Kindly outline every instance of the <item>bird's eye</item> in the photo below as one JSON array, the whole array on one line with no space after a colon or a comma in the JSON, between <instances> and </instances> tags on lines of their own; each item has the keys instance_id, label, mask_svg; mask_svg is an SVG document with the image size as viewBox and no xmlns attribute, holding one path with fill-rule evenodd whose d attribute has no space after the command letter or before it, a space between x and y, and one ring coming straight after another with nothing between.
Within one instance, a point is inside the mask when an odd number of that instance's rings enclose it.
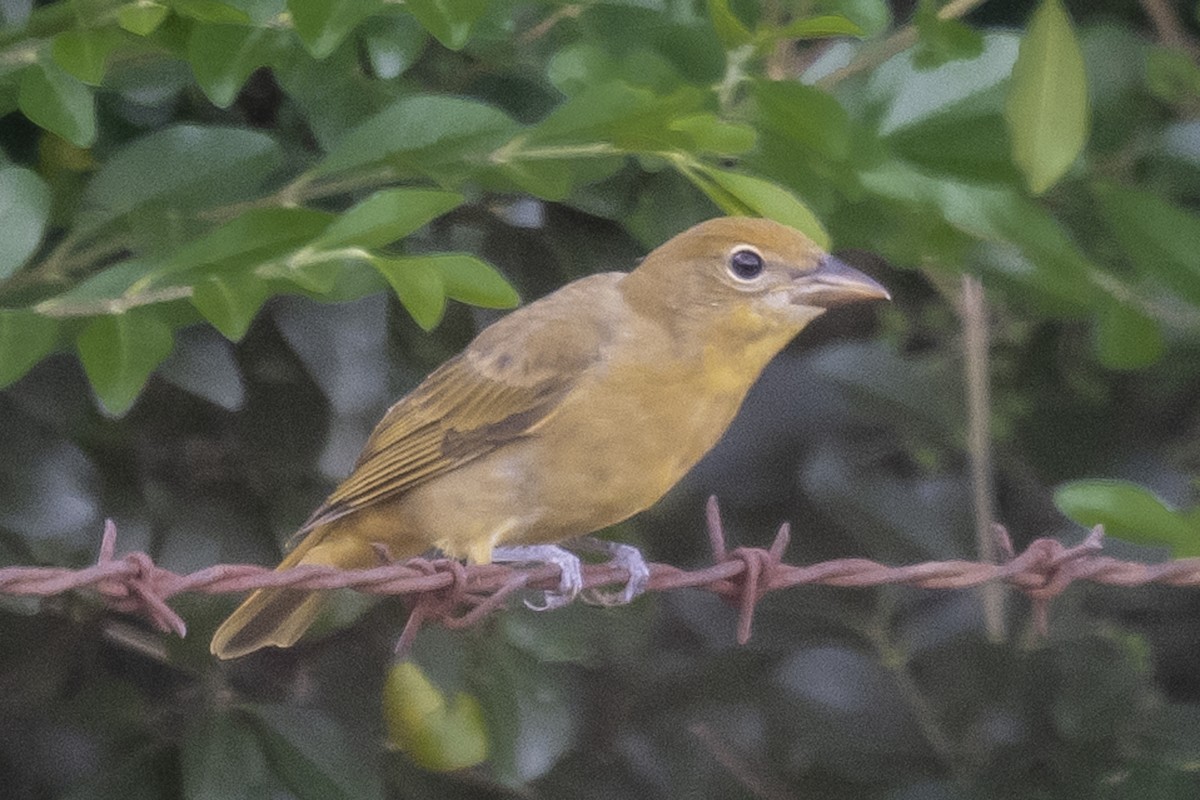
<instances>
[{"instance_id":1,"label":"bird's eye","mask_svg":"<svg viewBox=\"0 0 1200 800\"><path fill-rule=\"evenodd\" d=\"M735 278L745 281L753 280L761 275L764 269L764 261L761 255L754 250L746 248L734 250L729 258L729 270Z\"/></svg>"}]
</instances>

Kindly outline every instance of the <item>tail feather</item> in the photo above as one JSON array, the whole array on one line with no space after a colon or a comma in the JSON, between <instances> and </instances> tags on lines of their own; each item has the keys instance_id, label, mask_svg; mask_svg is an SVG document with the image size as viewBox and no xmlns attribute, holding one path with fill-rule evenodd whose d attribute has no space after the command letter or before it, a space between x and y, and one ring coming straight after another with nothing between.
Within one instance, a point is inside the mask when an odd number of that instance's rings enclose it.
<instances>
[{"instance_id":1,"label":"tail feather","mask_svg":"<svg viewBox=\"0 0 1200 800\"><path fill-rule=\"evenodd\" d=\"M323 604L326 592L281 588L255 590L217 630L210 645L210 651L220 659L230 659L245 655L266 646L288 647L294 644L314 622ZM331 565L349 569L370 567L378 564L378 554L367 542L351 537L324 537L319 530L313 532L278 565L278 571L302 564Z\"/></svg>"}]
</instances>

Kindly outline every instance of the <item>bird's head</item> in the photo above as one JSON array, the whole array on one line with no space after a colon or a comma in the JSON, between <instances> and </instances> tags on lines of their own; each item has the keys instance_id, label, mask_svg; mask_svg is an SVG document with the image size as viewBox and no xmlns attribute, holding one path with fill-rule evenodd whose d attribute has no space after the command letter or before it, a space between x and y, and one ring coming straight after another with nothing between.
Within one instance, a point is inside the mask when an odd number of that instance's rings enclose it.
<instances>
[{"instance_id":1,"label":"bird's head","mask_svg":"<svg viewBox=\"0 0 1200 800\"><path fill-rule=\"evenodd\" d=\"M886 289L870 277L825 252L803 233L771 220L741 217L724 217L703 222L683 232L654 250L624 281L626 294L635 304L670 309L672 316L703 324L734 315L746 325L799 330L830 307L860 300L891 299Z\"/></svg>"}]
</instances>

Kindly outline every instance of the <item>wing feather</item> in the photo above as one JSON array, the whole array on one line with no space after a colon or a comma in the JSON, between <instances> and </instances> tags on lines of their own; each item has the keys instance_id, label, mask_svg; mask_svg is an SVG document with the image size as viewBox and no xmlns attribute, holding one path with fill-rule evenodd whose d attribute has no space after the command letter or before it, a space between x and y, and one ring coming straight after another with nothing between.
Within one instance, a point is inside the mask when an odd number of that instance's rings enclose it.
<instances>
[{"instance_id":1,"label":"wing feather","mask_svg":"<svg viewBox=\"0 0 1200 800\"><path fill-rule=\"evenodd\" d=\"M368 439L352 473L333 492L297 533L302 534L361 508L399 494L521 438L547 419L583 374L601 362L601 354L613 334L611 322L604 314L579 314L579 301L612 302L611 291L620 273L609 273L584 279L491 325L462 353L435 370L422 384L391 407Z\"/></svg>"}]
</instances>

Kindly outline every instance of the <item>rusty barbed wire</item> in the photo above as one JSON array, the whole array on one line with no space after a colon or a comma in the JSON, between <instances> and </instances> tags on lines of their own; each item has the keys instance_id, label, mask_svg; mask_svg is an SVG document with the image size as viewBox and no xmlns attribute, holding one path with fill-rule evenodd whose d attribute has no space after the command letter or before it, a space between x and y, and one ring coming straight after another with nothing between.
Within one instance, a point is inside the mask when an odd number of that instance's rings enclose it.
<instances>
[{"instance_id":1,"label":"rusty barbed wire","mask_svg":"<svg viewBox=\"0 0 1200 800\"><path fill-rule=\"evenodd\" d=\"M183 575L158 566L144 551L116 557L116 526L110 519L105 525L98 562L87 568L15 567L0 568L0 595L49 596L84 589L96 590L114 610L143 615L163 631L186 636L186 624L166 601L186 591L209 594L240 593L270 587L322 590L346 588L369 594L407 596L415 602L396 650L406 649L421 626L432 621L453 629L469 627L503 606L517 590L553 590L559 585L559 567L551 564L523 567L495 564L467 566L455 560L418 558L369 569L344 570L325 566L301 566L282 571L245 564L217 565ZM997 524L993 531L1005 560L1001 564L954 560L895 567L860 558L837 559L809 565L786 564L781 560L790 539L790 524L782 524L770 548L739 547L728 551L715 497L707 505L707 524L714 564L693 571L651 562L647 593L692 587L711 591L737 604L737 641L749 641L756 605L767 593L801 585L860 587L902 585L930 589L967 589L998 580L1030 597L1038 628L1046 630L1048 602L1078 581L1125 587L1155 584L1178 587L1200 586L1200 557L1150 563L1123 561L1102 554L1103 529L1098 525L1081 543L1069 547L1054 539L1040 537L1016 554L1005 529ZM584 590L624 583L630 577L624 565L603 563L582 565Z\"/></svg>"}]
</instances>

